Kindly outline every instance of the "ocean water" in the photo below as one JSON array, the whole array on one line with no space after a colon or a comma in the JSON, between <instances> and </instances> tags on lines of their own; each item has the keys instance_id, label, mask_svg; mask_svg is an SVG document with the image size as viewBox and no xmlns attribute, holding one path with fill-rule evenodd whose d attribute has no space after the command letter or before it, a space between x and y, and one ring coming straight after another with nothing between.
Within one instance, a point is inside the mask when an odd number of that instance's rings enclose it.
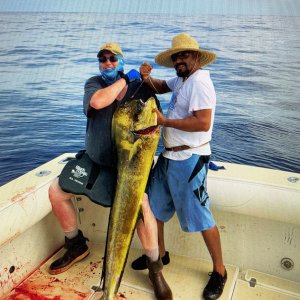
<instances>
[{"instance_id":1,"label":"ocean water","mask_svg":"<svg viewBox=\"0 0 300 300\"><path fill-rule=\"evenodd\" d=\"M138 67L144 60L154 65L153 77L168 78L174 76L174 70L161 67L154 63L154 57L157 53L170 47L172 36L184 31L196 37L201 47L214 51L218 56L218 61L207 67L211 72L217 94L217 107L212 145L212 159L216 160L297 172L300 173L300 127L299 106L300 34L299 17L261 16L192 16L145 14L50 13L0 13L0 153L0 186L64 152L76 152L84 147L84 140L86 120L82 108L83 86L88 78L98 73L98 64L96 55L101 44L107 41L116 41L120 43L126 58L125 72ZM165 111L170 94L158 96ZM161 144L157 152L163 148Z\"/></svg>"}]
</instances>

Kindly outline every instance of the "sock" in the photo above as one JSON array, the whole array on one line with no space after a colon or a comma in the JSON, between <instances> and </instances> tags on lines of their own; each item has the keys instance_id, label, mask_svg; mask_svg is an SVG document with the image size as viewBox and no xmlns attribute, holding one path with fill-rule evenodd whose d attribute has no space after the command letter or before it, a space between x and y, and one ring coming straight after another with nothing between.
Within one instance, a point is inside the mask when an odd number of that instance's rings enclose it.
<instances>
[{"instance_id":1,"label":"sock","mask_svg":"<svg viewBox=\"0 0 300 300\"><path fill-rule=\"evenodd\" d=\"M150 260L150 261L154 262L158 261L159 257L159 249L157 248L155 249L149 250L145 250L146 257L147 256Z\"/></svg>"},{"instance_id":2,"label":"sock","mask_svg":"<svg viewBox=\"0 0 300 300\"><path fill-rule=\"evenodd\" d=\"M78 228L75 228L77 229L67 232L65 232L65 236L69 239L71 239L77 236L78 234Z\"/></svg>"}]
</instances>

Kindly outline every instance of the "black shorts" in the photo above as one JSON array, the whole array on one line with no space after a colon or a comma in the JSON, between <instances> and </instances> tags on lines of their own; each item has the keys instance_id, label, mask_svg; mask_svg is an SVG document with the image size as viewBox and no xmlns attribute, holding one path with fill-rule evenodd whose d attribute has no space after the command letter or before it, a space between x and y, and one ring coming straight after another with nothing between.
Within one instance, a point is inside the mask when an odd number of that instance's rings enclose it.
<instances>
[{"instance_id":1,"label":"black shorts","mask_svg":"<svg viewBox=\"0 0 300 300\"><path fill-rule=\"evenodd\" d=\"M111 207L114 199L117 177L117 170L114 168L100 165L91 160L86 152L82 151L77 154L75 158L69 161L63 169L59 177L59 184L63 191L79 195L85 195L92 201L106 207Z\"/></svg>"}]
</instances>

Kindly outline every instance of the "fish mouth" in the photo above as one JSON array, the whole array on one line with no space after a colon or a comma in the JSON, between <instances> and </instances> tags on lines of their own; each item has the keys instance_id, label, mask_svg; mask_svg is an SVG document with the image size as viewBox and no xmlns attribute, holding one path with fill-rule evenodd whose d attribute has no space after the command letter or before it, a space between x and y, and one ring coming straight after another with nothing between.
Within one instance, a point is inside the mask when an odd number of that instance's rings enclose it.
<instances>
[{"instance_id":1,"label":"fish mouth","mask_svg":"<svg viewBox=\"0 0 300 300\"><path fill-rule=\"evenodd\" d=\"M133 134L142 135L147 135L156 133L159 127L160 126L154 125L156 126L151 126L147 128L135 131L132 131Z\"/></svg>"}]
</instances>

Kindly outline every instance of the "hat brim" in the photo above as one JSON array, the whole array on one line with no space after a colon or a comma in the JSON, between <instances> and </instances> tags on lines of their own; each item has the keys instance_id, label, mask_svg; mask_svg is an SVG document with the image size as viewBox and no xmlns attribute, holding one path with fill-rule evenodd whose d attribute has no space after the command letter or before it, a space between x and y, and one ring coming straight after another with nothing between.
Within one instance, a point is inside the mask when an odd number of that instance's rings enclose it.
<instances>
[{"instance_id":1,"label":"hat brim","mask_svg":"<svg viewBox=\"0 0 300 300\"><path fill-rule=\"evenodd\" d=\"M155 62L160 65L162 66L169 67L174 67L171 57L173 54L184 51L191 51L200 53L199 61L200 67L203 67L210 64L214 61L215 61L217 57L215 53L212 52L207 50L191 48L185 48L187 47L183 48L178 48L166 50L158 54L155 58Z\"/></svg>"},{"instance_id":2,"label":"hat brim","mask_svg":"<svg viewBox=\"0 0 300 300\"><path fill-rule=\"evenodd\" d=\"M109 52L114 53L112 54L116 55L119 53L110 49L102 49L98 52L97 57L100 57L101 54L106 51Z\"/></svg>"}]
</instances>

